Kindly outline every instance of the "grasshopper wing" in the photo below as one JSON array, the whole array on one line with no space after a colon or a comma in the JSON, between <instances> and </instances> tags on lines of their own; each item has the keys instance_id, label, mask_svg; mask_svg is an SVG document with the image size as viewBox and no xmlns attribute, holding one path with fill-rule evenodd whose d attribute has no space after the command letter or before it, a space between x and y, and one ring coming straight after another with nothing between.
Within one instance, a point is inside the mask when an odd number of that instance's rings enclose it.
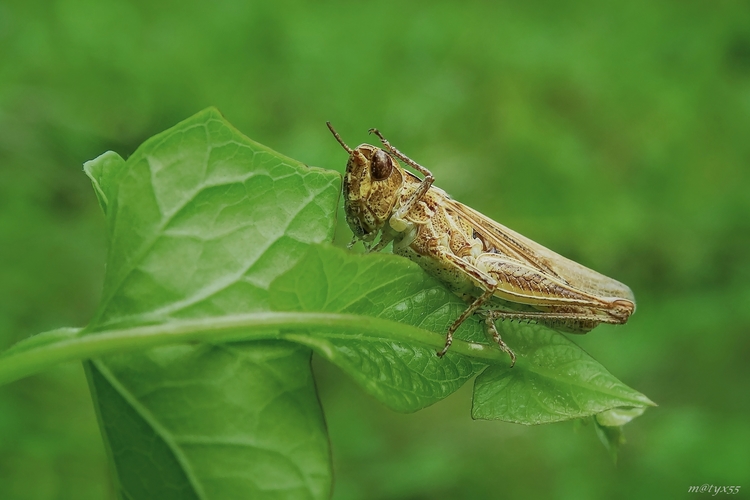
<instances>
[{"instance_id":1,"label":"grasshopper wing","mask_svg":"<svg viewBox=\"0 0 750 500\"><path fill-rule=\"evenodd\" d=\"M555 277L572 288L602 299L624 299L635 304L635 300L631 289L623 284L562 256L487 217L474 209L452 199L447 199L446 208L450 214L461 219L473 228L474 236L483 240L485 252L500 254Z\"/></svg>"}]
</instances>

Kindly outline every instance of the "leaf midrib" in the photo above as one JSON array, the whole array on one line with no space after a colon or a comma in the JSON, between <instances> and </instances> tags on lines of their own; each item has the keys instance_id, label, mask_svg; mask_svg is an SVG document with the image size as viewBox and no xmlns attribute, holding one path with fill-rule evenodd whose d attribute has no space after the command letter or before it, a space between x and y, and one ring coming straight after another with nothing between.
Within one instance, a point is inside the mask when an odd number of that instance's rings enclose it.
<instances>
[{"instance_id":1,"label":"leaf midrib","mask_svg":"<svg viewBox=\"0 0 750 500\"><path fill-rule=\"evenodd\" d=\"M438 349L443 346L443 338L433 332L384 318L336 313L286 312L258 312L200 319L171 321L166 323L68 336L45 343L38 338L26 348L20 343L10 354L0 356L0 384L9 382L44 369L55 363L99 357L110 353L144 349L160 345L200 341L216 343L238 341L277 339L286 340L285 333L320 330L342 332L342 338L353 339L351 332L371 332L370 338L375 338L408 343L415 342ZM501 351L486 344L473 343L456 339L450 353L507 364L507 359ZM57 330L48 333L56 334Z\"/></svg>"}]
</instances>

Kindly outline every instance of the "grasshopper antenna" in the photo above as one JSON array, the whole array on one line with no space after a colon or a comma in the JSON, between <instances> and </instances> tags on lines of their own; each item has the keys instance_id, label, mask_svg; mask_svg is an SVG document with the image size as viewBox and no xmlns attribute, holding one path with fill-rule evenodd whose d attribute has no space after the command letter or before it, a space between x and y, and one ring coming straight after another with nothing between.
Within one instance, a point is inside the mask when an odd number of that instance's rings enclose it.
<instances>
[{"instance_id":1,"label":"grasshopper antenna","mask_svg":"<svg viewBox=\"0 0 750 500\"><path fill-rule=\"evenodd\" d=\"M353 150L344 142L340 136L335 130L331 124L331 123L327 121L326 124L333 135L336 139L347 152L350 156L353 152Z\"/></svg>"}]
</instances>

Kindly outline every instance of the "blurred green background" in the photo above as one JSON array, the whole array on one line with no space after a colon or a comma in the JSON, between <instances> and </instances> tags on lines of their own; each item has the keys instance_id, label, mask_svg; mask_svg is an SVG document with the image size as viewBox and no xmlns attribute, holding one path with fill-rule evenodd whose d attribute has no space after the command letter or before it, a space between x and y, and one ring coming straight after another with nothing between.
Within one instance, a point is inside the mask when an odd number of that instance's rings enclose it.
<instances>
[{"instance_id":1,"label":"blurred green background","mask_svg":"<svg viewBox=\"0 0 750 500\"><path fill-rule=\"evenodd\" d=\"M333 367L316 362L320 391L331 435L336 479L335 498L697 498L690 485L738 485L750 493L750 258L750 7L744 2L554 2L344 2L164 2L3 0L0 4L0 348L43 329L86 325L96 305L103 277L106 247L104 221L81 164L111 148L126 157L145 139L212 104L249 137L308 164L343 171L346 156L324 126L329 119L351 146L374 140L365 131L376 126L402 151L432 169L441 188L493 218L566 255L632 286L639 309L626 327L599 327L590 335L573 338L621 379L661 405L625 427L628 441L615 467L591 428L570 423L535 427L469 420L470 388L412 416L392 413L365 395ZM69 364L0 388L0 499L97 499L111 496L105 457L81 365ZM339 242L351 237L340 218Z\"/></svg>"}]
</instances>

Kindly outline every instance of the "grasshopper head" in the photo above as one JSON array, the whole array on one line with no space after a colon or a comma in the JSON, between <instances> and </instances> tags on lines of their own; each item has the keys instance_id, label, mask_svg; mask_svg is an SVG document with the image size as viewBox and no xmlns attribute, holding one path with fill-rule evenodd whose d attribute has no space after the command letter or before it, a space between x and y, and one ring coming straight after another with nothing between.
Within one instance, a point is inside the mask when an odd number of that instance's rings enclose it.
<instances>
[{"instance_id":1,"label":"grasshopper head","mask_svg":"<svg viewBox=\"0 0 750 500\"><path fill-rule=\"evenodd\" d=\"M335 137L349 154L343 185L344 206L347 222L356 237L365 241L373 241L391 216L403 182L403 173L397 161L384 150L370 144L362 144L353 150L347 146L329 124L328 125Z\"/></svg>"}]
</instances>

